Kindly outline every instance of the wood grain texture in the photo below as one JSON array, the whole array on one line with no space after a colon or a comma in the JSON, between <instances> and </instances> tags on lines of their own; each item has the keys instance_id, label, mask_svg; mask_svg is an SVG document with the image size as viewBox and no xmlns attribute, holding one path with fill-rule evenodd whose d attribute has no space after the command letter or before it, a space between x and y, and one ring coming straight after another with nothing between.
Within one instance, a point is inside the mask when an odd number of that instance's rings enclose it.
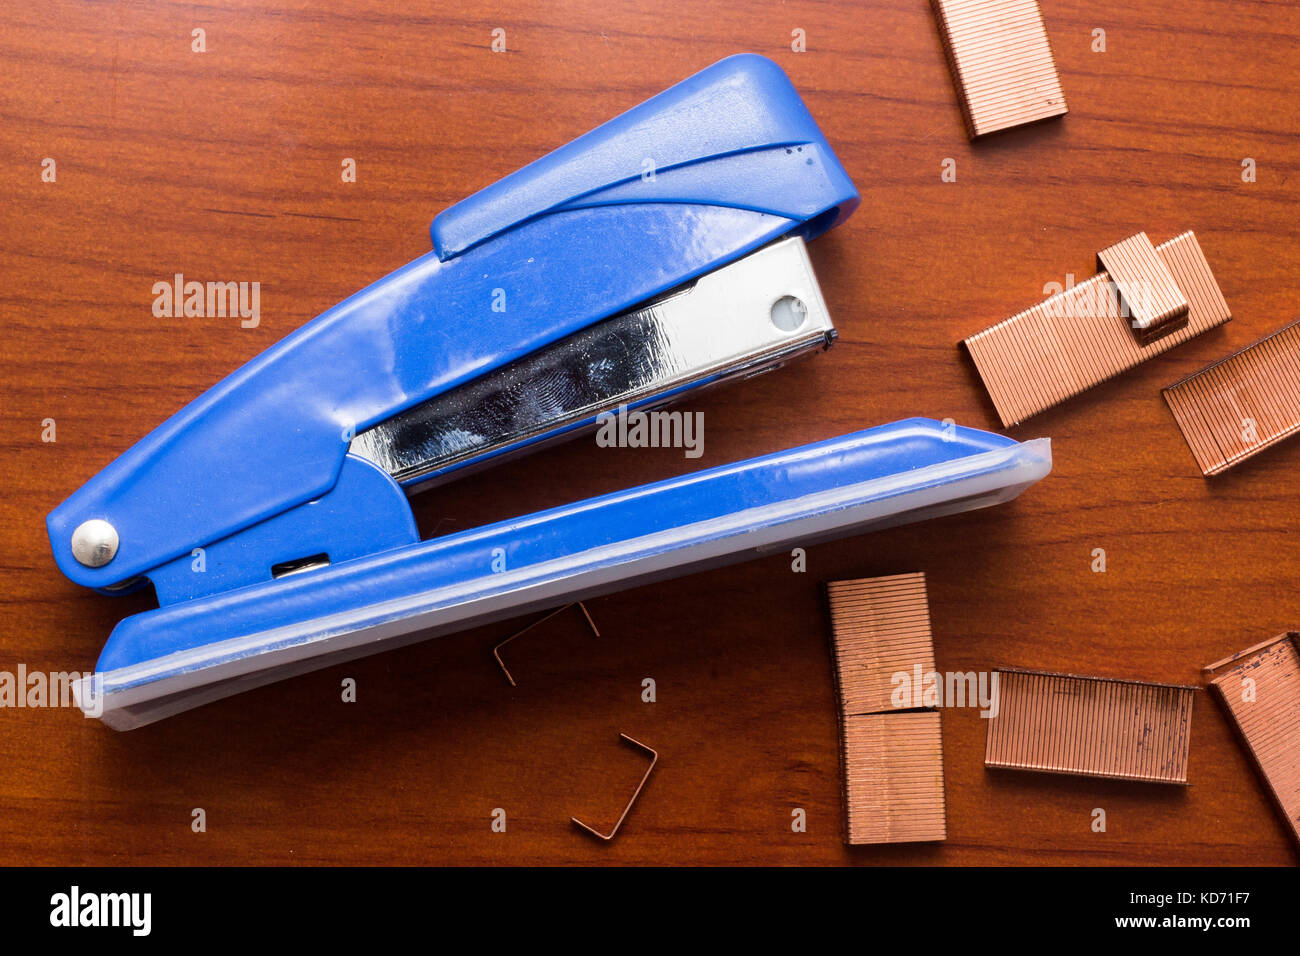
<instances>
[{"instance_id":1,"label":"wood grain texture","mask_svg":"<svg viewBox=\"0 0 1300 956\"><path fill-rule=\"evenodd\" d=\"M807 574L793 574L786 555L592 601L601 639L562 616L509 646L512 690L490 656L513 622L411 647L249 693L124 736L63 710L0 709L0 863L593 863L1292 864L1297 856L1218 705L1197 694L1187 789L985 771L983 722L974 709L942 711L949 840L940 845L847 848L841 844L836 722L820 581L925 571L940 670L1024 667L1199 685L1199 667L1300 622L1299 441L1280 445L1214 482L1202 478L1160 397L1159 388L1296 317L1300 259L1292 254L1300 195L1300 5L1244 0L1042 0L1070 115L969 144L927 0L794 2L398 4L386 0L84 3L54 1L0 10L0 180L5 188L0 248L0 444L0 671L89 669L114 622L146 603L85 592L56 572L43 529L48 510L189 399L342 297L428 249L427 223L435 212L725 55L752 49L785 67L864 195L858 213L810 249L841 340L828 354L692 403L706 414L705 457L569 444L430 493L415 503L424 533L455 529L916 414L994 429L997 419L957 341L1037 301L1046 282L1091 275L1097 250L1141 230L1162 238L1193 228L1234 312L1234 321L1010 432L1053 438L1054 473L1011 505L810 549ZM151 285L173 275L262 282L261 324L153 317ZM661 760L617 840L606 846L575 831L569 817L610 826L645 766L620 730L657 749ZM489 52L492 28L506 29L509 53ZM342 678L357 679L358 703L340 702ZM358 160L358 182L340 182L342 158ZM193 28L207 30L207 53L190 52ZM1090 831L1093 808L1107 809L1107 833ZM41 182L42 158L57 160L57 183ZM807 31L807 53L790 52L792 29ZM507 833L490 832L495 807L507 809ZM1241 182L1243 157L1257 161L1258 182ZM190 832L194 807L206 809L207 833ZM807 810L807 833L791 832L792 809ZM657 703L641 703L644 677L657 681ZM957 182L940 182L943 159L957 160ZM43 419L57 420L57 443L41 442ZM1106 549L1107 572L1090 571L1094 548ZM1096 27L1106 29L1107 53L1090 51Z\"/></svg>"}]
</instances>

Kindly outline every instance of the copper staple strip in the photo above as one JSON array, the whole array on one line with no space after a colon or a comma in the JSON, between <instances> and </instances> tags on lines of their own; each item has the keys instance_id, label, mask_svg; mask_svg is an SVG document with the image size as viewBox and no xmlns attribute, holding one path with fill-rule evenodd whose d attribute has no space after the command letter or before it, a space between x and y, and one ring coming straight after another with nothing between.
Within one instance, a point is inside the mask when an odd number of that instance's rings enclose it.
<instances>
[{"instance_id":1,"label":"copper staple strip","mask_svg":"<svg viewBox=\"0 0 1300 956\"><path fill-rule=\"evenodd\" d=\"M892 676L901 671L912 674L914 666L920 664L923 674L935 670L933 647L924 574L916 573L877 578L831 582L826 585L830 608L833 658L841 708L845 716L891 711Z\"/></svg>"},{"instance_id":2,"label":"copper staple strip","mask_svg":"<svg viewBox=\"0 0 1300 956\"><path fill-rule=\"evenodd\" d=\"M1300 431L1300 319L1252 344L1163 389L1163 395L1204 476L1217 475Z\"/></svg>"},{"instance_id":3,"label":"copper staple strip","mask_svg":"<svg viewBox=\"0 0 1300 956\"><path fill-rule=\"evenodd\" d=\"M1188 231L1156 247L1156 252L1190 305L1186 326L1145 344L1131 335L1107 273L1098 274L962 341L973 361L1005 428L1019 423L1231 319L1230 312L1194 234Z\"/></svg>"},{"instance_id":4,"label":"copper staple strip","mask_svg":"<svg viewBox=\"0 0 1300 956\"><path fill-rule=\"evenodd\" d=\"M924 574L917 573L826 583L830 611L832 655L837 689L846 842L852 844L946 840L946 817L939 713L932 710L897 710L891 700L894 673L905 672L910 676L918 666L927 674L935 669Z\"/></svg>"},{"instance_id":5,"label":"copper staple strip","mask_svg":"<svg viewBox=\"0 0 1300 956\"><path fill-rule=\"evenodd\" d=\"M850 716L845 720L842 738L842 761L845 778L847 842L853 845L883 843L941 841L947 839L940 718L938 711L912 711Z\"/></svg>"},{"instance_id":6,"label":"copper staple strip","mask_svg":"<svg viewBox=\"0 0 1300 956\"><path fill-rule=\"evenodd\" d=\"M1139 342L1146 343L1187 325L1189 304L1145 233L1141 232L1098 252L1099 272L1107 272L1128 309L1130 326Z\"/></svg>"},{"instance_id":7,"label":"copper staple strip","mask_svg":"<svg viewBox=\"0 0 1300 956\"><path fill-rule=\"evenodd\" d=\"M969 138L1066 114L1067 107L1037 0L932 0Z\"/></svg>"},{"instance_id":8,"label":"copper staple strip","mask_svg":"<svg viewBox=\"0 0 1300 956\"><path fill-rule=\"evenodd\" d=\"M1231 717L1273 799L1296 842L1300 845L1300 633L1287 632L1272 640L1210 667L1216 669L1230 662L1232 667L1210 681L1210 685Z\"/></svg>"},{"instance_id":9,"label":"copper staple strip","mask_svg":"<svg viewBox=\"0 0 1300 956\"><path fill-rule=\"evenodd\" d=\"M985 766L1158 783L1186 784L1193 687L1022 670L998 670L997 713L988 720Z\"/></svg>"}]
</instances>

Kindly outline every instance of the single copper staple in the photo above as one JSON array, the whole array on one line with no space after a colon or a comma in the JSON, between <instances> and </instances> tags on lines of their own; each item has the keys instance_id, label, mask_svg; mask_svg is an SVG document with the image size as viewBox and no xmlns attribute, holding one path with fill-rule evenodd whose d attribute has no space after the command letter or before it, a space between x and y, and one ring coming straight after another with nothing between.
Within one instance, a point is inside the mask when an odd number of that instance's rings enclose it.
<instances>
[{"instance_id":1,"label":"single copper staple","mask_svg":"<svg viewBox=\"0 0 1300 956\"><path fill-rule=\"evenodd\" d=\"M849 716L843 723L842 744L847 840L850 845L865 844L946 840L946 822L940 714L932 710Z\"/></svg>"},{"instance_id":2,"label":"single copper staple","mask_svg":"<svg viewBox=\"0 0 1300 956\"><path fill-rule=\"evenodd\" d=\"M595 637L599 638L600 634L590 614L582 602L573 602L546 613L523 628L513 633L493 648L493 655L498 664L512 686L518 686L500 654L501 649L517 638L554 617L575 606L581 610L588 626Z\"/></svg>"},{"instance_id":3,"label":"single copper staple","mask_svg":"<svg viewBox=\"0 0 1300 956\"><path fill-rule=\"evenodd\" d=\"M1294 322L1164 389L1163 394L1188 445L1205 477L1222 473L1271 446L1300 431L1300 321Z\"/></svg>"},{"instance_id":4,"label":"single copper staple","mask_svg":"<svg viewBox=\"0 0 1300 956\"><path fill-rule=\"evenodd\" d=\"M831 617L831 647L838 701L846 842L852 844L946 840L946 815L939 713L933 710L897 709L891 698L895 674L931 673L935 668L924 574L915 573L868 579L830 582L826 585Z\"/></svg>"},{"instance_id":5,"label":"single copper staple","mask_svg":"<svg viewBox=\"0 0 1300 956\"><path fill-rule=\"evenodd\" d=\"M1293 838L1300 844L1300 633L1289 632L1205 668L1207 674L1229 667L1211 680L1210 685L1231 717Z\"/></svg>"},{"instance_id":6,"label":"single copper staple","mask_svg":"<svg viewBox=\"0 0 1300 956\"><path fill-rule=\"evenodd\" d=\"M1102 272L962 341L967 349L1005 427L1019 423L1231 319L1227 305L1193 233L1186 232L1158 246L1155 251L1189 305L1186 325L1144 344L1134 337L1108 273Z\"/></svg>"},{"instance_id":7,"label":"single copper staple","mask_svg":"<svg viewBox=\"0 0 1300 956\"><path fill-rule=\"evenodd\" d=\"M969 137L973 139L996 131L1063 115L1068 111L1037 0L932 0Z\"/></svg>"},{"instance_id":8,"label":"single copper staple","mask_svg":"<svg viewBox=\"0 0 1300 956\"><path fill-rule=\"evenodd\" d=\"M1141 232L1098 252L1098 271L1107 273L1114 284L1122 301L1128 308L1130 326L1139 342L1144 344L1188 324L1189 303L1145 233Z\"/></svg>"},{"instance_id":9,"label":"single copper staple","mask_svg":"<svg viewBox=\"0 0 1300 956\"><path fill-rule=\"evenodd\" d=\"M632 793L618 819L608 833L603 833L575 817L571 817L571 822L585 832L605 842L613 841L637 800L657 763L658 752L624 733L620 733L620 739L631 746L650 755L650 762L635 789Z\"/></svg>"},{"instance_id":10,"label":"single copper staple","mask_svg":"<svg viewBox=\"0 0 1300 956\"><path fill-rule=\"evenodd\" d=\"M1193 687L1012 669L998 671L996 714L988 720L985 767L1025 770L1173 784L1186 784Z\"/></svg>"},{"instance_id":11,"label":"single copper staple","mask_svg":"<svg viewBox=\"0 0 1300 956\"><path fill-rule=\"evenodd\" d=\"M845 716L892 711L893 675L901 671L912 675L914 666L919 664L924 674L935 670L933 647L924 574L914 573L878 578L830 582L826 585L830 608L833 659L841 706Z\"/></svg>"}]
</instances>

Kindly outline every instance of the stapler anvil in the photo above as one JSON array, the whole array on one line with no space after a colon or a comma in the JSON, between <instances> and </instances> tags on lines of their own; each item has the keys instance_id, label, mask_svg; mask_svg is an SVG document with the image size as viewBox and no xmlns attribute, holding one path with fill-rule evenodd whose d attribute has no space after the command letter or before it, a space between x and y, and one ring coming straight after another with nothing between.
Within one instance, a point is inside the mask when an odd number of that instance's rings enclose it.
<instances>
[{"instance_id":1,"label":"stapler anvil","mask_svg":"<svg viewBox=\"0 0 1300 956\"><path fill-rule=\"evenodd\" d=\"M407 495L470 470L590 429L603 411L659 406L689 391L756 373L830 344L835 334L803 244L849 216L859 201L852 183L782 71L765 58L746 54L722 61L441 213L432 223L433 250L327 311L206 392L121 456L52 512L47 523L56 563L72 581L114 594L152 583L161 606L123 620L109 637L94 674L76 686L80 705L117 729L131 728L278 679L416 640L631 585L867 528L990 504L1013 496L1050 470L1049 448L918 418L433 539L420 540Z\"/></svg>"}]
</instances>

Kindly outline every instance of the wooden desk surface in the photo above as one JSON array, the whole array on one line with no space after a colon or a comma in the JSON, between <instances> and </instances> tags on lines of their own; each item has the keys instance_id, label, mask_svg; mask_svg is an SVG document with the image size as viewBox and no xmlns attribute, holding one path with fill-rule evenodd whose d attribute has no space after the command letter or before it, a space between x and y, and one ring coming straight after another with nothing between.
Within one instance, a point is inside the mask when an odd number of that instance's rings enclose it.
<instances>
[{"instance_id":1,"label":"wooden desk surface","mask_svg":"<svg viewBox=\"0 0 1300 956\"><path fill-rule=\"evenodd\" d=\"M997 419L957 341L1041 298L1044 283L1092 274L1096 249L1142 229L1156 241L1194 229L1235 315L1232 323L1011 432L1053 439L1054 473L1008 506L811 548L804 575L784 555L591 601L599 640L570 612L507 649L519 688L508 687L490 652L520 621L428 642L249 693L129 734L116 734L68 709L0 709L0 863L561 863L1292 864L1297 856L1215 700L1196 695L1188 789L989 772L983 766L984 723L972 709L942 714L949 835L946 844L848 849L841 844L837 740L820 581L919 570L927 572L939 669L968 671L1010 665L1198 684L1200 666L1300 623L1296 440L1211 483L1201 478L1158 389L1296 317L1300 276L1294 242L1300 198L1300 5L1241 0L1041 0L1071 112L1064 119L970 145L926 0L760 4L723 0L676 5L583 0L445 5L290 0L205 4L143 2L15 4L0 13L1 326L0 670L89 670L114 622L147 602L99 596L66 582L52 563L43 520L51 508L192 397L342 297L428 249L427 221L439 210L731 52L760 51L786 69L863 194L856 216L810 248L841 339L828 354L691 403L707 415L704 459L687 463L679 451L600 450L583 440L416 499L423 532L446 531L918 414L996 430ZM153 317L151 286L174 275L262 283L261 322ZM644 766L619 731L659 749L660 763L618 840L605 846L575 831L569 816L611 825ZM340 701L343 678L357 680L358 702ZM505 28L508 53L489 51L495 27ZM342 158L357 160L357 182L341 182ZM791 832L792 809L807 810L807 833ZM657 703L640 701L644 677L657 681ZM943 159L957 160L957 182L940 182ZM493 808L507 810L507 832L491 832ZM1258 182L1242 183L1244 157L1257 161ZM1095 807L1107 810L1107 833L1090 830ZM790 51L793 29L806 30L807 53ZM206 810L207 832L191 832L192 809ZM206 30L206 53L191 52L192 29ZM57 182L42 183L43 158L57 161ZM1091 571L1093 548L1106 549L1106 573ZM1091 51L1096 27L1106 30L1107 52ZM55 419L57 442L42 442L44 419Z\"/></svg>"}]
</instances>

